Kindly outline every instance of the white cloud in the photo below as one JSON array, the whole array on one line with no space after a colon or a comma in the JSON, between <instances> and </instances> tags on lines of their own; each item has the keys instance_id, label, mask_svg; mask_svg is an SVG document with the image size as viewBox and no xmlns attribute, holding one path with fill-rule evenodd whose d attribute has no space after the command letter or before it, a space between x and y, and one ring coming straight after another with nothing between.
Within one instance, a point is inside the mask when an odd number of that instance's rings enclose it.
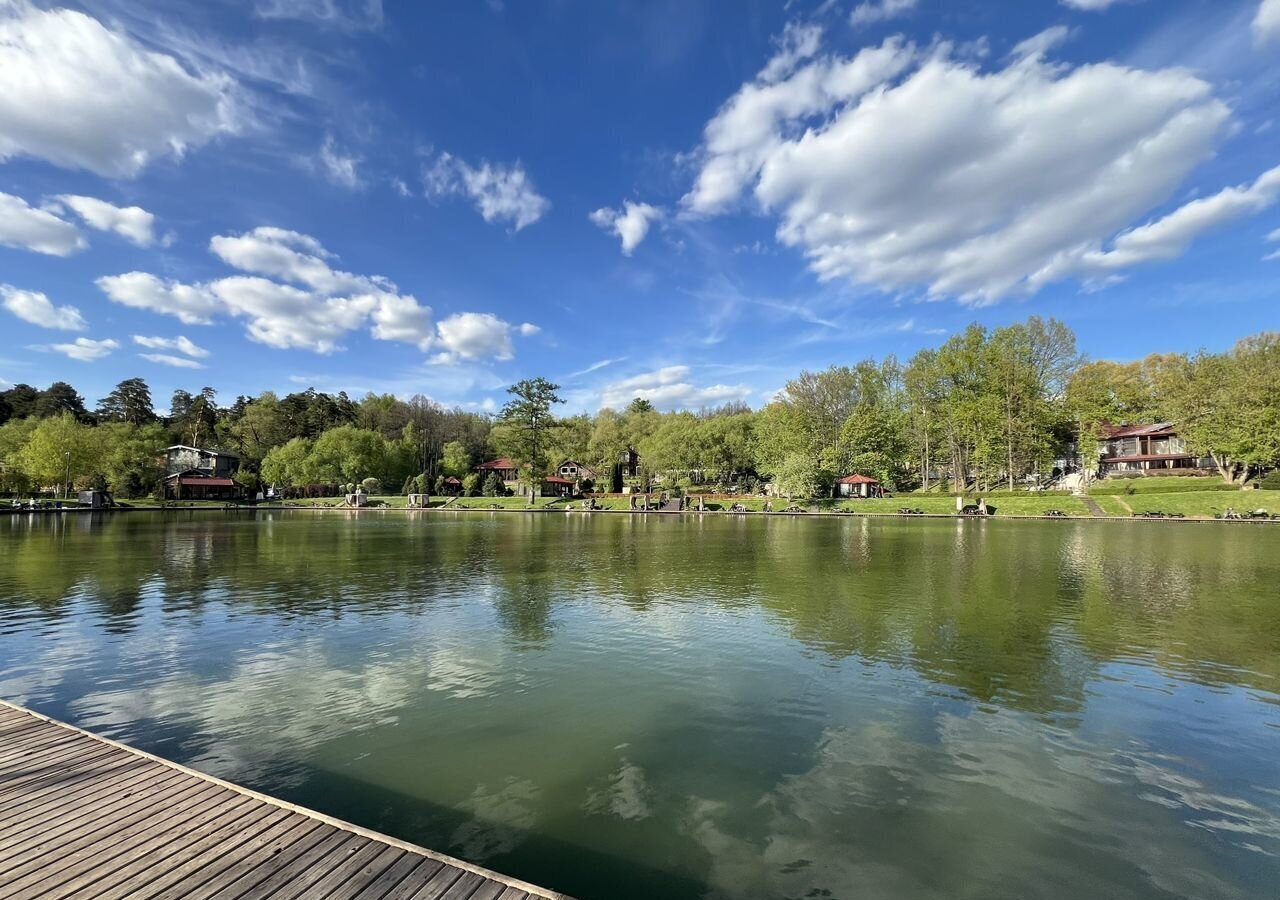
<instances>
[{"instance_id":1,"label":"white cloud","mask_svg":"<svg viewBox=\"0 0 1280 900\"><path fill-rule=\"evenodd\" d=\"M1038 57L1043 56L1067 40L1072 36L1073 29L1058 24L1018 43L1010 55L1017 58Z\"/></svg>"},{"instance_id":2,"label":"white cloud","mask_svg":"<svg viewBox=\"0 0 1280 900\"><path fill-rule=\"evenodd\" d=\"M520 325L518 330L521 336L529 337L540 333L541 328L535 324L526 322Z\"/></svg>"},{"instance_id":3,"label":"white cloud","mask_svg":"<svg viewBox=\"0 0 1280 900\"><path fill-rule=\"evenodd\" d=\"M660 410L689 409L744 400L753 392L745 385L725 385L697 386L690 382L691 368L684 365L666 366L656 371L641 374L607 384L601 392L601 408L623 409L637 398L646 399Z\"/></svg>"},{"instance_id":4,"label":"white cloud","mask_svg":"<svg viewBox=\"0 0 1280 900\"><path fill-rule=\"evenodd\" d=\"M159 353L143 353L138 355L139 357L158 364L174 367L192 369L204 369L204 365L197 361L189 358Z\"/></svg>"},{"instance_id":5,"label":"white cloud","mask_svg":"<svg viewBox=\"0 0 1280 900\"><path fill-rule=\"evenodd\" d=\"M112 339L98 340L81 337L76 339L71 343L52 344L46 347L36 348L60 353L72 359L83 362L90 362L106 357L120 346L118 342Z\"/></svg>"},{"instance_id":6,"label":"white cloud","mask_svg":"<svg viewBox=\"0 0 1280 900\"><path fill-rule=\"evenodd\" d=\"M850 16L850 24L855 27L887 20L912 12L918 6L918 0L868 0L855 6Z\"/></svg>"},{"instance_id":7,"label":"white cloud","mask_svg":"<svg viewBox=\"0 0 1280 900\"><path fill-rule=\"evenodd\" d=\"M309 21L322 25L349 31L380 29L384 22L382 0L258 0L254 12L257 17L265 19L289 19Z\"/></svg>"},{"instance_id":8,"label":"white cloud","mask_svg":"<svg viewBox=\"0 0 1280 900\"><path fill-rule=\"evenodd\" d=\"M782 148L787 125L808 116L827 115L839 105L849 103L905 70L915 57L915 48L894 38L877 47L865 49L849 60L823 58L797 69L793 68L801 59L794 47L783 47L754 81L743 86L705 127L700 170L693 188L681 201L686 211L696 214L711 214L724 211L734 204L748 185L757 178L763 165ZM777 65L781 58L787 65ZM805 47L812 55L814 48Z\"/></svg>"},{"instance_id":9,"label":"white cloud","mask_svg":"<svg viewBox=\"0 0 1280 900\"><path fill-rule=\"evenodd\" d=\"M344 154L338 149L332 136L327 136L320 150L320 162L323 173L333 183L349 189L359 188L362 184L358 169L361 160L358 156Z\"/></svg>"},{"instance_id":10,"label":"white cloud","mask_svg":"<svg viewBox=\"0 0 1280 900\"><path fill-rule=\"evenodd\" d=\"M923 287L933 296L956 296L970 302L992 302L1010 294L1034 290L1092 252L1176 192L1196 166L1211 156L1231 117L1226 105L1213 97L1209 85L1184 69L1143 70L1106 63L1072 68L1032 54L991 72L953 58L945 46L923 55L892 39L849 59L817 58L772 85L756 80L743 86L707 126L698 180L683 202L691 213L722 212L751 191L761 209L779 216L778 237L785 244L803 249L820 279L845 279L891 291Z\"/></svg>"},{"instance_id":11,"label":"white cloud","mask_svg":"<svg viewBox=\"0 0 1280 900\"><path fill-rule=\"evenodd\" d=\"M644 202L624 201L623 209L600 208L591 213L589 217L592 222L604 230L612 232L620 238L622 253L628 256L644 240L653 222L661 218L663 214L661 209Z\"/></svg>"},{"instance_id":12,"label":"white cloud","mask_svg":"<svg viewBox=\"0 0 1280 900\"><path fill-rule=\"evenodd\" d=\"M1211 196L1189 202L1160 219L1123 232L1112 241L1110 249L1093 251L1080 255L1066 254L1058 265L1051 266L1037 277L1042 281L1054 280L1068 274L1105 276L1118 270L1150 262L1173 259L1181 255L1200 234L1242 217L1260 212L1272 206L1280 196L1280 165L1265 173L1250 185L1227 188Z\"/></svg>"},{"instance_id":13,"label":"white cloud","mask_svg":"<svg viewBox=\"0 0 1280 900\"><path fill-rule=\"evenodd\" d=\"M506 222L517 232L538 221L550 208L550 202L540 195L519 162L509 166L495 165L483 160L478 168L447 153L441 153L433 163L424 169L423 180L427 195L430 199L462 194L471 199L486 222Z\"/></svg>"},{"instance_id":14,"label":"white cloud","mask_svg":"<svg viewBox=\"0 0 1280 900\"><path fill-rule=\"evenodd\" d=\"M41 9L26 0L6 0L0 4L0 161L19 156L40 158L63 168L85 169L106 177L133 177L157 157L181 157L188 148L201 146L219 134L237 132L241 118L232 80L221 72L189 72L174 57L147 49L126 34L113 31L94 18L71 9Z\"/></svg>"},{"instance_id":15,"label":"white cloud","mask_svg":"<svg viewBox=\"0 0 1280 900\"><path fill-rule=\"evenodd\" d=\"M119 207L100 199L85 196L64 194L56 197L56 201L70 208L90 227L102 231L114 232L140 247L149 247L156 243L155 227L155 215L137 206Z\"/></svg>"},{"instance_id":16,"label":"white cloud","mask_svg":"<svg viewBox=\"0 0 1280 900\"><path fill-rule=\"evenodd\" d=\"M510 336L511 324L489 313L462 312L443 319L437 324L437 345L443 349L431 360L436 363L449 364L465 359L489 357L501 360L512 359L513 351Z\"/></svg>"},{"instance_id":17,"label":"white cloud","mask_svg":"<svg viewBox=\"0 0 1280 900\"><path fill-rule=\"evenodd\" d=\"M179 336L175 338L153 337L134 335L132 339L135 344L154 350L173 350L193 358L206 358L210 355L209 351L199 346L184 336Z\"/></svg>"},{"instance_id":18,"label":"white cloud","mask_svg":"<svg viewBox=\"0 0 1280 900\"><path fill-rule=\"evenodd\" d=\"M66 257L88 246L75 225L60 218L51 211L30 206L22 198L6 193L0 193L0 245L29 250L43 254Z\"/></svg>"},{"instance_id":19,"label":"white cloud","mask_svg":"<svg viewBox=\"0 0 1280 900\"><path fill-rule=\"evenodd\" d=\"M95 283L112 301L130 307L173 316L187 324L210 324L221 307L216 297L204 286L167 281L149 273L135 271L119 275L99 277Z\"/></svg>"},{"instance_id":20,"label":"white cloud","mask_svg":"<svg viewBox=\"0 0 1280 900\"><path fill-rule=\"evenodd\" d=\"M251 340L279 349L299 348L327 354L340 348L338 342L343 335L361 326L377 306L377 299L368 295L345 297L325 297L310 291L253 276L232 276L211 282L208 287L232 315L247 319L247 334Z\"/></svg>"},{"instance_id":21,"label":"white cloud","mask_svg":"<svg viewBox=\"0 0 1280 900\"><path fill-rule=\"evenodd\" d=\"M1252 24L1253 31L1257 43L1261 45L1271 43L1280 42L1280 0L1262 0Z\"/></svg>"},{"instance_id":22,"label":"white cloud","mask_svg":"<svg viewBox=\"0 0 1280 900\"><path fill-rule=\"evenodd\" d=\"M5 284L0 284L0 301L7 310L26 322L45 328L72 331L82 331L87 328L87 324L77 308L70 306L56 307L44 293L24 290Z\"/></svg>"}]
</instances>

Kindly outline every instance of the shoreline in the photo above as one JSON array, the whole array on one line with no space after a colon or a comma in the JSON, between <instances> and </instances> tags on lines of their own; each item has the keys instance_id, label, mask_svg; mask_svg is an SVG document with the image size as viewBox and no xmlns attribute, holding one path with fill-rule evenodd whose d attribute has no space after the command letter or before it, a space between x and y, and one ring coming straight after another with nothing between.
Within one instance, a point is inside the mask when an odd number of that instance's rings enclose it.
<instances>
[{"instance_id":1,"label":"shoreline","mask_svg":"<svg viewBox=\"0 0 1280 900\"><path fill-rule=\"evenodd\" d=\"M710 516L718 518L737 517L773 518L876 519L915 520L920 519L974 521L1137 522L1179 524L1280 525L1280 519L1244 518L1228 519L1200 516L1173 517L1064 515L1002 514L984 516L949 513L917 513L836 511L768 512L753 510L734 512L726 510L683 510L677 511L614 509L583 510L549 506L535 507L506 506L497 508L449 507L412 508L399 506L355 507L316 505L283 506L277 505L229 505L225 506L133 506L104 509L73 508L55 509L0 509L0 514L16 515L79 515L100 513L250 512L297 512L363 514L412 513L531 514L561 514L621 516L650 516L678 518Z\"/></svg>"}]
</instances>

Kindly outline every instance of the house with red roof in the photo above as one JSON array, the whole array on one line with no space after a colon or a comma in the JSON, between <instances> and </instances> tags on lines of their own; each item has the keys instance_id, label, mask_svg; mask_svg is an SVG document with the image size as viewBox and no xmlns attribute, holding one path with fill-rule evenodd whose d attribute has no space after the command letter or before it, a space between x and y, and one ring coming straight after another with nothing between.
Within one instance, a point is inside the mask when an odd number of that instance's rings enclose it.
<instances>
[{"instance_id":1,"label":"house with red roof","mask_svg":"<svg viewBox=\"0 0 1280 900\"><path fill-rule=\"evenodd\" d=\"M839 497L854 498L866 498L879 497L883 495L883 490L878 480L869 476L858 474L851 474L836 480L835 486L836 494Z\"/></svg>"}]
</instances>

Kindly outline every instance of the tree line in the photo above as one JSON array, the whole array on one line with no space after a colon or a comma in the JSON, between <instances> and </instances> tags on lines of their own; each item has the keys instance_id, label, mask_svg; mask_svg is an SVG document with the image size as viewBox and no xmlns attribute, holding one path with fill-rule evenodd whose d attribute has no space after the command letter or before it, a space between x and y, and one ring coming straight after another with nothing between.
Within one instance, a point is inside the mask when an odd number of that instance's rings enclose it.
<instances>
[{"instance_id":1,"label":"tree line","mask_svg":"<svg viewBox=\"0 0 1280 900\"><path fill-rule=\"evenodd\" d=\"M440 491L444 478L457 477L468 494L500 492L502 486L475 473L476 464L499 455L512 458L527 485L537 485L564 459L593 469L595 491L652 485L754 488L766 480L793 497L824 494L842 474L866 474L895 489L1015 489L1052 472L1055 461L1076 453L1085 469L1096 464L1098 441L1109 424L1174 421L1192 453L1211 459L1224 480L1243 482L1280 462L1280 333L1262 333L1245 338L1225 353L1157 354L1132 362L1089 360L1078 353L1073 331L1054 319L1031 318L996 330L974 324L937 347L921 350L903 364L891 356L799 374L759 411L740 403L695 411L660 412L641 396L624 409L563 415L558 385L537 377L510 387L510 400L496 416L444 407L422 396L369 395L358 400L311 390L279 396L270 391L222 405L213 388L174 392L167 415L157 414L146 382L128 378L90 410L72 386L60 381L43 390L20 384L0 393L0 491L18 493L70 482L106 486L126 498L151 493L162 477L163 448L176 442L237 453L245 487L359 483L374 478L382 491ZM634 449L641 467L634 475L619 464Z\"/></svg>"}]
</instances>

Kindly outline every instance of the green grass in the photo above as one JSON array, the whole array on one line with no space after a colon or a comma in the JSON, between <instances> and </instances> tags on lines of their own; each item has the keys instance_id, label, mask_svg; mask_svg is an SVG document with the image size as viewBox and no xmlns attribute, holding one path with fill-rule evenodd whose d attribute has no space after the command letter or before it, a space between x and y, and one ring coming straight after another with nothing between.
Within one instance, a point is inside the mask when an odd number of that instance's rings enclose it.
<instances>
[{"instance_id":1,"label":"green grass","mask_svg":"<svg viewBox=\"0 0 1280 900\"><path fill-rule=\"evenodd\" d=\"M495 505L504 509L527 509L531 507L527 497L466 497L455 500L448 508L453 509L489 509ZM539 508L555 505L563 506L565 502L561 498L545 497L539 497L534 505Z\"/></svg>"},{"instance_id":2,"label":"green grass","mask_svg":"<svg viewBox=\"0 0 1280 900\"><path fill-rule=\"evenodd\" d=\"M1095 482L1087 489L1090 495L1120 496L1190 492L1223 491L1238 491L1239 487L1225 482L1218 476L1150 476L1137 478L1112 478Z\"/></svg>"},{"instance_id":3,"label":"green grass","mask_svg":"<svg viewBox=\"0 0 1280 900\"><path fill-rule=\"evenodd\" d=\"M1224 512L1227 507L1232 507L1238 514L1264 508L1270 514L1280 514L1280 497L1271 492L1251 491L1232 494L1219 491L1188 492L1182 491L1174 493L1148 494L1121 498L1138 514L1148 511L1160 511L1166 513L1180 513L1187 517L1213 517ZM1107 505L1103 504L1108 513L1112 514Z\"/></svg>"}]
</instances>

